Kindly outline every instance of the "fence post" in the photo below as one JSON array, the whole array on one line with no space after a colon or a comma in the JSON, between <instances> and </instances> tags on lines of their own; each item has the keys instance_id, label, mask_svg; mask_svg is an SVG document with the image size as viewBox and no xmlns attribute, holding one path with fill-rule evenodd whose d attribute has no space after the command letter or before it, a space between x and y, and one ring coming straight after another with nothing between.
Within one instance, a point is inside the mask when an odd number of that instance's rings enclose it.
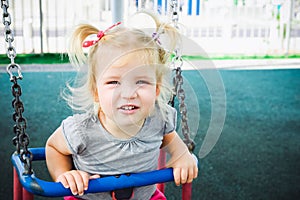
<instances>
[{"instance_id":1,"label":"fence post","mask_svg":"<svg viewBox=\"0 0 300 200\"><path fill-rule=\"evenodd\" d=\"M293 0L290 0L286 1L288 7L287 10L288 10L287 17L286 31L285 46L285 55L287 56L289 53L290 38L291 28L292 15L293 9Z\"/></svg>"},{"instance_id":2,"label":"fence post","mask_svg":"<svg viewBox=\"0 0 300 200\"><path fill-rule=\"evenodd\" d=\"M124 13L124 1L112 0L111 3L112 19L112 23L116 23L120 21L123 21Z\"/></svg>"},{"instance_id":3,"label":"fence post","mask_svg":"<svg viewBox=\"0 0 300 200\"><path fill-rule=\"evenodd\" d=\"M42 56L43 54L43 19L42 4L42 0L39 0L39 8L40 24L40 49Z\"/></svg>"}]
</instances>

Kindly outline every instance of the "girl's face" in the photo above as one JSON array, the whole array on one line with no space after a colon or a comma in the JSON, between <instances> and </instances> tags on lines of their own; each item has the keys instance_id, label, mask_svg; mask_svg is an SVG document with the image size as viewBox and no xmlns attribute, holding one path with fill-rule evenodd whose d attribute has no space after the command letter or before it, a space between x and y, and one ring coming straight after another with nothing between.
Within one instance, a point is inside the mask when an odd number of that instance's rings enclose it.
<instances>
[{"instance_id":1,"label":"girl's face","mask_svg":"<svg viewBox=\"0 0 300 200\"><path fill-rule=\"evenodd\" d=\"M99 112L99 117L105 128L109 131L121 131L125 133L129 130L134 130L138 131L143 124L146 117L150 115L154 108L156 99L159 94L159 90L157 84L156 76L154 67L145 64L140 57L137 56L132 53L119 59L104 71L97 76L97 94L95 95L96 101L98 101L100 106L101 112Z\"/></svg>"}]
</instances>

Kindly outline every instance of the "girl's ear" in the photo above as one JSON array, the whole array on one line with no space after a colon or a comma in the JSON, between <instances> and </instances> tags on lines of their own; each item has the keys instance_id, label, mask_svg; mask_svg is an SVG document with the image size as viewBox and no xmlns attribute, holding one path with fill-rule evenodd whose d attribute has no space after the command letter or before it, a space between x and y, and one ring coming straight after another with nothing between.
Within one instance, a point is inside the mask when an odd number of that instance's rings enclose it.
<instances>
[{"instance_id":1,"label":"girl's ear","mask_svg":"<svg viewBox=\"0 0 300 200\"><path fill-rule=\"evenodd\" d=\"M160 84L157 84L156 89L156 97L158 97L160 93Z\"/></svg>"},{"instance_id":2,"label":"girl's ear","mask_svg":"<svg viewBox=\"0 0 300 200\"><path fill-rule=\"evenodd\" d=\"M99 102L99 98L98 91L99 90L95 89L94 94L94 102Z\"/></svg>"}]
</instances>

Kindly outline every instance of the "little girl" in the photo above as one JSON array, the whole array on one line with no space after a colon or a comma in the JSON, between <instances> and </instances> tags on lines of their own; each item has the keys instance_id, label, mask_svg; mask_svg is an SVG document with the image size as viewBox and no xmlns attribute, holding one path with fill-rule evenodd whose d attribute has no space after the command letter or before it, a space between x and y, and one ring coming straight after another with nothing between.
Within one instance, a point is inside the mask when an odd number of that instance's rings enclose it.
<instances>
[{"instance_id":1,"label":"little girl","mask_svg":"<svg viewBox=\"0 0 300 200\"><path fill-rule=\"evenodd\" d=\"M198 176L198 169L195 161L185 145L176 133L176 110L166 104L168 100L166 93L170 92L165 82L164 78L168 71L167 61L178 40L178 34L172 26L160 22L153 16L158 30L152 35L148 35L142 30L124 27L120 22L101 32L91 25L81 25L76 28L71 38L69 55L71 63L81 69L86 76L81 76L77 87L69 87L71 93L67 99L71 107L79 112L65 119L48 140L46 146L46 159L49 172L54 180L61 183L80 199L115 199L125 193L125 199L166 199L162 193L156 189L155 185L134 188L130 191L124 190L105 193L83 194L88 187L89 179L98 178L102 176L151 171L157 169L159 152L162 147L171 155L166 167L172 167L176 185L193 182L191 181ZM159 39L159 34L165 34L170 40L168 44L168 51L163 48L162 43ZM83 49L89 46L89 53L85 54ZM93 39L88 39L94 34L98 35Z\"/></svg>"}]
</instances>

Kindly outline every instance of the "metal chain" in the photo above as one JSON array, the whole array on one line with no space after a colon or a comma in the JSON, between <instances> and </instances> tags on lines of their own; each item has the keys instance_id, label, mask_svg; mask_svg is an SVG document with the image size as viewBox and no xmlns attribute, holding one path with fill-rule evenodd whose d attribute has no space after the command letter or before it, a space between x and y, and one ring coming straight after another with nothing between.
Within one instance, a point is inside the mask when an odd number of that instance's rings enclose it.
<instances>
[{"instance_id":1,"label":"metal chain","mask_svg":"<svg viewBox=\"0 0 300 200\"><path fill-rule=\"evenodd\" d=\"M178 0L172 0L171 3L172 14L172 18L171 18L172 20L172 24L173 22L174 27L178 28L178 22L179 18L178 13Z\"/></svg>"},{"instance_id":2,"label":"metal chain","mask_svg":"<svg viewBox=\"0 0 300 200\"><path fill-rule=\"evenodd\" d=\"M190 130L188 124L187 110L185 102L185 92L182 86L183 86L183 82L182 71L181 67L183 66L183 60L180 52L177 48L174 52L174 56L171 64L175 72L175 75L173 79L174 90L174 94L171 100L171 103L173 107L174 105L174 101L176 96L177 96L179 104L179 109L181 117L181 123L182 133L184 137L183 141L184 141L188 148L191 153L195 149L195 145L194 141L190 138ZM178 12L178 1L176 0L172 0L171 6L172 10L172 21L174 25L174 27L178 29L178 19L179 21Z\"/></svg>"},{"instance_id":3,"label":"metal chain","mask_svg":"<svg viewBox=\"0 0 300 200\"><path fill-rule=\"evenodd\" d=\"M11 23L11 16L8 11L9 5L9 0L1 0L1 7L3 11L3 23L5 27L4 32L5 39L7 46L7 55L10 60L10 64L7 66L6 70L10 77L10 81L12 82L11 90L14 98L12 102L12 106L14 109L13 119L15 122L13 129L15 136L13 139L13 143L16 147L16 151L20 156L21 161L24 163L24 170L25 168L24 174L32 174L32 161L33 157L32 153L28 149L29 141L29 137L26 133L26 128L27 124L26 120L23 116L24 106L20 98L22 94L21 86L19 85L17 81L23 78L21 71L21 67L14 62L16 55L16 51L13 45L14 37L13 32L10 27ZM15 76L14 70L18 73Z\"/></svg>"}]
</instances>

